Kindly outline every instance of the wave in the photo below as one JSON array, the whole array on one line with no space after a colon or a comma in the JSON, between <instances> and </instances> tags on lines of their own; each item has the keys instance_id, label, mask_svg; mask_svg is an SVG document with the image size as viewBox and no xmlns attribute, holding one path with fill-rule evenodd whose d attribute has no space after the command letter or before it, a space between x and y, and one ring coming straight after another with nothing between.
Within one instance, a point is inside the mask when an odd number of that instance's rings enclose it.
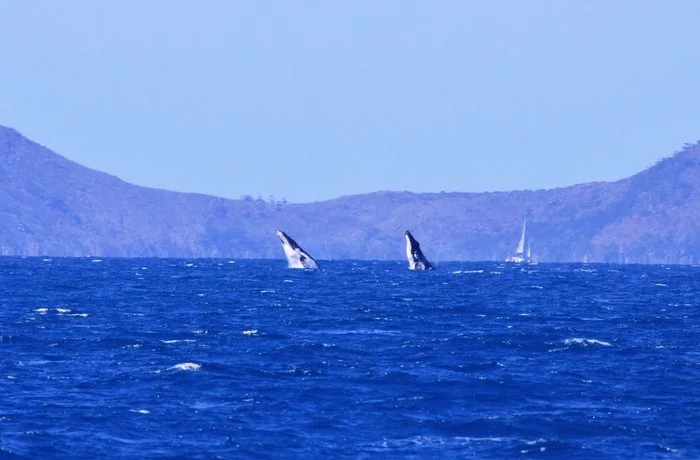
<instances>
[{"instance_id":1,"label":"wave","mask_svg":"<svg viewBox=\"0 0 700 460\"><path fill-rule=\"evenodd\" d=\"M613 345L608 342L596 339L582 338L572 338L564 340L564 344L569 345L581 345L585 346L592 345L599 345L609 347Z\"/></svg>"},{"instance_id":2,"label":"wave","mask_svg":"<svg viewBox=\"0 0 700 460\"><path fill-rule=\"evenodd\" d=\"M198 371L201 367L201 365L196 363L190 362L183 362L185 363L180 363L173 366L168 369L172 370L193 371Z\"/></svg>"}]
</instances>

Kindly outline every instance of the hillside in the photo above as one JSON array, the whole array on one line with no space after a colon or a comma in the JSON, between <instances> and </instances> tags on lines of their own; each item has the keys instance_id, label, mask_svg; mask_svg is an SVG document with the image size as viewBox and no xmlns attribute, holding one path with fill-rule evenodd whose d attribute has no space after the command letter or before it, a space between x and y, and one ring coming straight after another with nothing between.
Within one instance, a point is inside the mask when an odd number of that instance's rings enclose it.
<instances>
[{"instance_id":1,"label":"hillside","mask_svg":"<svg viewBox=\"0 0 700 460\"><path fill-rule=\"evenodd\" d=\"M486 193L437 193L379 192L305 204L266 203L258 200L232 200L197 194L180 193L135 186L110 175L80 166L31 141L10 128L0 127L0 252L5 255L181 257L284 258L274 233L277 228L285 229L318 259L403 259L403 231L410 228L431 260L502 260L515 248L524 216L527 212L534 259L545 262L586 261L595 262L700 263L700 144L686 146L684 150L627 179L611 183L591 183L550 190Z\"/></svg>"}]
</instances>

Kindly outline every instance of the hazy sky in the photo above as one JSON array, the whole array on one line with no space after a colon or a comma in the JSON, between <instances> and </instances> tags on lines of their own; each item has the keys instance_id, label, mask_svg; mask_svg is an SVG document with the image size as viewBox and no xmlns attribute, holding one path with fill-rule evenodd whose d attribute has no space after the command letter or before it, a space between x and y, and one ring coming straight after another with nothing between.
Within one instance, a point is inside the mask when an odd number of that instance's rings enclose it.
<instances>
[{"instance_id":1,"label":"hazy sky","mask_svg":"<svg viewBox=\"0 0 700 460\"><path fill-rule=\"evenodd\" d=\"M238 198L245 194L304 202L382 190L407 190L419 192L533 189L624 178L700 138L700 0L508 1L136 1L22 1L0 0L0 121L69 159L140 185Z\"/></svg>"}]
</instances>

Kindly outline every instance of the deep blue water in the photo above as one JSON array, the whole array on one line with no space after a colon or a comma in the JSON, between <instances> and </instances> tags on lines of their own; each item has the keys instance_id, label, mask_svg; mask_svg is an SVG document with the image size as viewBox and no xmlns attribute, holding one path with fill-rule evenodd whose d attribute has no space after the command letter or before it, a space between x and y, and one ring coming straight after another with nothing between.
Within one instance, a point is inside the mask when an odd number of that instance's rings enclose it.
<instances>
[{"instance_id":1,"label":"deep blue water","mask_svg":"<svg viewBox=\"0 0 700 460\"><path fill-rule=\"evenodd\" d=\"M408 272L405 262L324 262L320 271L289 270L284 261L0 258L0 455L35 458L62 457L347 458L700 458L700 267L539 264L524 266L489 263L442 263L432 272Z\"/></svg>"}]
</instances>

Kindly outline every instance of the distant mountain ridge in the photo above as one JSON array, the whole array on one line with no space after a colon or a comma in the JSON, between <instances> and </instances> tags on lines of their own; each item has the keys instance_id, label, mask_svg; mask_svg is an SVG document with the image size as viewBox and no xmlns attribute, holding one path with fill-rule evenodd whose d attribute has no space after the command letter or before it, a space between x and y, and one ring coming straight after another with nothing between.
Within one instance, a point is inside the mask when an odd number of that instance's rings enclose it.
<instances>
[{"instance_id":1,"label":"distant mountain ridge","mask_svg":"<svg viewBox=\"0 0 700 460\"><path fill-rule=\"evenodd\" d=\"M0 252L4 255L158 257L284 258L274 230L285 229L317 259L404 259L403 232L409 228L422 245L428 260L502 260L514 250L526 212L534 259L543 262L700 263L700 144L686 145L683 150L632 177L614 182L589 183L549 190L475 193L438 193L378 192L304 204L268 203L258 200L237 200L147 188L127 183L116 177L81 166L22 136L16 130L0 126Z\"/></svg>"}]
</instances>

